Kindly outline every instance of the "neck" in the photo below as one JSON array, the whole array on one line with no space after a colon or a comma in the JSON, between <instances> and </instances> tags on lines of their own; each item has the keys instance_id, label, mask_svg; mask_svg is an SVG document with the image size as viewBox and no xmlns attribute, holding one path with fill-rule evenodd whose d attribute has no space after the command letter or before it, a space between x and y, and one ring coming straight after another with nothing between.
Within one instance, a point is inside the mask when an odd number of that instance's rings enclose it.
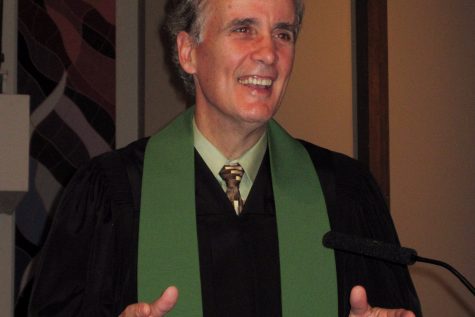
<instances>
[{"instance_id":1,"label":"neck","mask_svg":"<svg viewBox=\"0 0 475 317\"><path fill-rule=\"evenodd\" d=\"M241 157L244 153L257 143L266 130L266 124L255 125L229 122L222 120L218 121L212 120L207 116L202 115L197 111L195 114L195 121L197 127L206 139L212 143L225 157L231 160Z\"/></svg>"}]
</instances>

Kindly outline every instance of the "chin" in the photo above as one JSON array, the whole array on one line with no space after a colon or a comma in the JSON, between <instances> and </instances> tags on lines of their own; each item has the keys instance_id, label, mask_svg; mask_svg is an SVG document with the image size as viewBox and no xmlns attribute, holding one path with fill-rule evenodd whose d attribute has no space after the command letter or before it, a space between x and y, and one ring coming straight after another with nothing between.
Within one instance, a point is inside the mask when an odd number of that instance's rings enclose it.
<instances>
[{"instance_id":1,"label":"chin","mask_svg":"<svg viewBox=\"0 0 475 317\"><path fill-rule=\"evenodd\" d=\"M262 109L255 111L247 112L241 115L241 117L245 122L257 124L264 124L268 122L274 116L275 112L276 111L262 111Z\"/></svg>"}]
</instances>

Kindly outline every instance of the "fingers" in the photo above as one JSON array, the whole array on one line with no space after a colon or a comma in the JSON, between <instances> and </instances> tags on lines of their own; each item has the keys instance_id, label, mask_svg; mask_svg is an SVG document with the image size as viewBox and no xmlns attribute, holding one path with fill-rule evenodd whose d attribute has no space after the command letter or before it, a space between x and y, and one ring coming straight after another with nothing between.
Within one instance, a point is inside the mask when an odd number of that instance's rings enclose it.
<instances>
[{"instance_id":1,"label":"fingers","mask_svg":"<svg viewBox=\"0 0 475 317\"><path fill-rule=\"evenodd\" d=\"M173 308L177 302L178 298L178 289L174 286L169 286L164 292L161 297L151 304L151 317L161 317L173 309Z\"/></svg>"},{"instance_id":2,"label":"fingers","mask_svg":"<svg viewBox=\"0 0 475 317\"><path fill-rule=\"evenodd\" d=\"M138 304L133 304L126 307L126 309L118 316L121 317L148 317L150 316L151 308L149 304L145 303L136 303Z\"/></svg>"},{"instance_id":3,"label":"fingers","mask_svg":"<svg viewBox=\"0 0 475 317\"><path fill-rule=\"evenodd\" d=\"M172 310L176 303L178 299L178 289L174 286L169 286L160 297L151 304L145 303L138 303L127 306L125 310L121 314L119 317L161 317L165 316L168 312Z\"/></svg>"},{"instance_id":4,"label":"fingers","mask_svg":"<svg viewBox=\"0 0 475 317\"><path fill-rule=\"evenodd\" d=\"M365 289L361 286L356 286L351 290L350 297L350 304L351 308L350 313L350 317L360 317L367 316L370 312L371 308L369 304L368 305L367 297Z\"/></svg>"},{"instance_id":5,"label":"fingers","mask_svg":"<svg viewBox=\"0 0 475 317\"><path fill-rule=\"evenodd\" d=\"M410 311L403 309L393 309L377 308L379 307L372 308L369 304L367 299L367 295L365 289L361 286L354 286L350 294L350 304L351 308L349 317L415 317L414 313Z\"/></svg>"},{"instance_id":6,"label":"fingers","mask_svg":"<svg viewBox=\"0 0 475 317\"><path fill-rule=\"evenodd\" d=\"M367 316L374 317L415 317L415 314L410 311L403 309L389 309L377 308L373 308L371 314Z\"/></svg>"}]
</instances>

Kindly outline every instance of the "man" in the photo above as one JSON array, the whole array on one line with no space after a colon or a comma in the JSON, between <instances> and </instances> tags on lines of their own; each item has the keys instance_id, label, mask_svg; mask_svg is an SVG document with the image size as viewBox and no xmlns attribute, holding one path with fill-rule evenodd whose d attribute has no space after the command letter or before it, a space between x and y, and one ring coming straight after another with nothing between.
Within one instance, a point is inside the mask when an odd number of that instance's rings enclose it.
<instances>
[{"instance_id":1,"label":"man","mask_svg":"<svg viewBox=\"0 0 475 317\"><path fill-rule=\"evenodd\" d=\"M326 250L321 247L321 234L330 229L390 242L398 243L392 222L374 182L365 169L349 158L289 137L272 119L281 101L292 70L296 40L301 22L303 7L300 1L286 0L175 0L168 26L176 44L176 57L189 90L194 93L196 105L151 139L139 141L122 150L98 158L78 172L65 194L42 257L31 301L31 312L33 316L163 316L167 314L217 316L415 316L409 309L420 315L419 303L406 268L359 256ZM369 303L390 309L372 308Z\"/></svg>"}]
</instances>

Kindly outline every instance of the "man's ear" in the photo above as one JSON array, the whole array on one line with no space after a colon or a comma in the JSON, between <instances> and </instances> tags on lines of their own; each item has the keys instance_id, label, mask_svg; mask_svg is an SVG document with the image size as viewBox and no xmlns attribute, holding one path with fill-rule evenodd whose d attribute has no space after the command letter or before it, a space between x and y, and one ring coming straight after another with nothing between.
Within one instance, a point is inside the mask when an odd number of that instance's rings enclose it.
<instances>
[{"instance_id":1,"label":"man's ear","mask_svg":"<svg viewBox=\"0 0 475 317\"><path fill-rule=\"evenodd\" d=\"M196 62L194 53L195 45L196 45L195 40L186 32L182 31L177 34L177 49L178 57L180 64L184 71L190 74L194 74L196 71Z\"/></svg>"}]
</instances>

